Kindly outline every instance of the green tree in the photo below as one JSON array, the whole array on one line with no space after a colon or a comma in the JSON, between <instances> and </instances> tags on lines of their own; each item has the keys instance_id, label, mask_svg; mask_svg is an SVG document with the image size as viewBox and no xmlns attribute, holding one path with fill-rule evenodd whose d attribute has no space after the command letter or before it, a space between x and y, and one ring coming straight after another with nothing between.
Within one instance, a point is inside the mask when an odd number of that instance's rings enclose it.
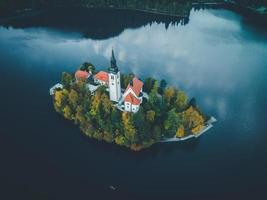
<instances>
[{"instance_id":1,"label":"green tree","mask_svg":"<svg viewBox=\"0 0 267 200\"><path fill-rule=\"evenodd\" d=\"M122 135L117 135L115 139L115 143L119 145L125 146L129 146L129 143L126 137Z\"/></svg>"},{"instance_id":2,"label":"green tree","mask_svg":"<svg viewBox=\"0 0 267 200\"><path fill-rule=\"evenodd\" d=\"M161 138L161 133L162 135L160 126L156 125L155 125L152 132L152 137L154 140L155 141L159 141Z\"/></svg>"},{"instance_id":3,"label":"green tree","mask_svg":"<svg viewBox=\"0 0 267 200\"><path fill-rule=\"evenodd\" d=\"M121 86L122 88L126 88L130 82L130 81L136 76L132 73L128 74L122 74L121 77Z\"/></svg>"},{"instance_id":4,"label":"green tree","mask_svg":"<svg viewBox=\"0 0 267 200\"><path fill-rule=\"evenodd\" d=\"M80 70L90 72L94 74L95 72L95 66L91 63L86 62L81 65Z\"/></svg>"},{"instance_id":5,"label":"green tree","mask_svg":"<svg viewBox=\"0 0 267 200\"><path fill-rule=\"evenodd\" d=\"M172 87L170 86L168 87L164 90L164 92L163 96L168 105L170 105L172 97L173 98L175 94L175 89Z\"/></svg>"},{"instance_id":6,"label":"green tree","mask_svg":"<svg viewBox=\"0 0 267 200\"><path fill-rule=\"evenodd\" d=\"M63 86L67 89L69 89L72 83L73 78L71 74L64 72L62 74L61 82Z\"/></svg>"},{"instance_id":7,"label":"green tree","mask_svg":"<svg viewBox=\"0 0 267 200\"><path fill-rule=\"evenodd\" d=\"M155 111L151 110L150 110L149 111L148 110L146 114L146 118L149 122L153 123L155 119Z\"/></svg>"},{"instance_id":8,"label":"green tree","mask_svg":"<svg viewBox=\"0 0 267 200\"><path fill-rule=\"evenodd\" d=\"M125 112L122 115L122 120L124 128L125 137L129 140L131 144L136 143L138 139L137 137L136 130L134 126L132 115L131 113Z\"/></svg>"},{"instance_id":9,"label":"green tree","mask_svg":"<svg viewBox=\"0 0 267 200\"><path fill-rule=\"evenodd\" d=\"M153 86L149 95L149 101L153 108L154 109L159 106L159 102L158 87L158 83L159 82L155 81Z\"/></svg>"},{"instance_id":10,"label":"green tree","mask_svg":"<svg viewBox=\"0 0 267 200\"><path fill-rule=\"evenodd\" d=\"M177 129L182 123L182 119L181 115L175 112L175 109L173 109L169 111L167 115L167 119L164 122L164 128L166 132L165 136L169 137L173 137L176 133Z\"/></svg>"},{"instance_id":11,"label":"green tree","mask_svg":"<svg viewBox=\"0 0 267 200\"><path fill-rule=\"evenodd\" d=\"M150 77L148 78L146 78L144 82L144 90L145 92L150 93L153 87L156 80Z\"/></svg>"},{"instance_id":12,"label":"green tree","mask_svg":"<svg viewBox=\"0 0 267 200\"><path fill-rule=\"evenodd\" d=\"M80 124L83 126L84 123L86 123L86 120L84 112L83 106L79 105L78 107L77 105L76 111L75 118L74 116L75 123L79 123Z\"/></svg>"},{"instance_id":13,"label":"green tree","mask_svg":"<svg viewBox=\"0 0 267 200\"><path fill-rule=\"evenodd\" d=\"M75 110L78 104L78 93L73 89L71 89L69 93L68 99L71 106L72 106Z\"/></svg>"},{"instance_id":14,"label":"green tree","mask_svg":"<svg viewBox=\"0 0 267 200\"><path fill-rule=\"evenodd\" d=\"M133 115L133 116L134 127L136 127L137 135L138 133L138 139L142 139L146 137L146 132L145 115L142 107L140 107L139 111Z\"/></svg>"},{"instance_id":15,"label":"green tree","mask_svg":"<svg viewBox=\"0 0 267 200\"><path fill-rule=\"evenodd\" d=\"M176 95L175 104L178 110L183 110L187 107L188 103L188 98L187 96L183 91L179 90Z\"/></svg>"},{"instance_id":16,"label":"green tree","mask_svg":"<svg viewBox=\"0 0 267 200\"><path fill-rule=\"evenodd\" d=\"M163 93L167 85L167 83L165 79L163 79L160 81L159 92L160 94L164 94Z\"/></svg>"},{"instance_id":17,"label":"green tree","mask_svg":"<svg viewBox=\"0 0 267 200\"><path fill-rule=\"evenodd\" d=\"M101 96L101 104L102 104L105 115L109 115L111 113L112 103L109 99L110 98L106 95L108 94L103 93Z\"/></svg>"},{"instance_id":18,"label":"green tree","mask_svg":"<svg viewBox=\"0 0 267 200\"><path fill-rule=\"evenodd\" d=\"M98 115L101 103L101 94L98 90L92 98L90 108L90 115L94 118Z\"/></svg>"},{"instance_id":19,"label":"green tree","mask_svg":"<svg viewBox=\"0 0 267 200\"><path fill-rule=\"evenodd\" d=\"M117 108L113 107L111 113L111 122L116 129L120 129L121 128L121 124L119 123L121 123L121 119L120 112Z\"/></svg>"}]
</instances>

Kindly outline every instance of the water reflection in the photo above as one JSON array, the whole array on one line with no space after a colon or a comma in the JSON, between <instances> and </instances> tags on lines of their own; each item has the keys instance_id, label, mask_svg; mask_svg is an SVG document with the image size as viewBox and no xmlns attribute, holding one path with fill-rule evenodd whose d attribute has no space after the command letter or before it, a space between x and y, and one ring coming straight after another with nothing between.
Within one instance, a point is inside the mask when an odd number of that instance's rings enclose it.
<instances>
[{"instance_id":1,"label":"water reflection","mask_svg":"<svg viewBox=\"0 0 267 200\"><path fill-rule=\"evenodd\" d=\"M117 36L122 33L124 29L131 28L137 28L154 23L164 23L166 30L170 26L175 26L178 24L184 25L188 23L189 19L187 16L183 18L179 17L163 15L158 15L150 13L132 11L130 10L103 9L71 8L72 9L64 8L59 9L53 9L42 12L37 15L31 15L19 18L12 18L0 19L0 24L1 24L7 27L11 26L18 28L43 27L64 30L70 31L81 32L84 37L94 39L105 39Z\"/></svg>"},{"instance_id":2,"label":"water reflection","mask_svg":"<svg viewBox=\"0 0 267 200\"><path fill-rule=\"evenodd\" d=\"M153 22L137 29L123 28L121 34L111 38L98 40L85 38L81 32L61 30L46 28L0 28L0 50L5 57L11 57L27 64L28 70L38 69L40 65L48 72L60 74L61 70L72 71L82 62L89 61L96 64L99 69L106 69L109 62L110 53L112 46L116 51L119 67L125 73L132 72L141 78L149 76L159 79L165 78L169 83L184 89L191 97L195 96L205 111L214 115L221 121L228 119L233 119L239 115L248 115L253 116L253 110L259 101L258 90L266 84L263 77L266 73L267 57L267 36L256 37L256 33L252 30L244 31L244 25L240 16L229 11L221 11L215 10L205 11L192 11L190 15L190 22L187 26L174 25L165 30L166 23ZM255 81L260 79L264 82Z\"/></svg>"},{"instance_id":3,"label":"water reflection","mask_svg":"<svg viewBox=\"0 0 267 200\"><path fill-rule=\"evenodd\" d=\"M165 28L165 23L153 23L134 27L125 25L119 32L115 31L103 38L105 31L99 36L102 40L85 37L83 31L72 30L50 26L39 26L35 27L19 25L9 29L0 26L0 88L2 92L0 108L0 134L4 135L1 145L4 161L1 163L3 182L10 182L11 191L26 185L38 191L50 194L65 194L68 198L75 197L79 194L86 197L105 192L97 189L113 185L118 186L118 191L130 194L161 195L166 199L166 194L170 196L187 195L190 187L190 195L202 193L210 196L210 190L215 193L244 194L244 188L258 188L253 194L261 194L265 187L266 161L266 137L267 67L267 39L266 35L244 25L241 17L228 11L218 10L191 11L190 22L187 26L176 25ZM140 77L152 76L159 79L164 78L170 83L184 89L191 97L195 97L205 112L213 115L220 121L207 134L196 140L172 144L158 144L138 154L117 146L89 139L80 133L76 125L66 121L55 113L47 89L59 80L62 71L74 71L78 65L86 61L91 61L100 69L106 69L109 64L110 50L113 46L115 50L119 66L122 72L133 72ZM102 33L97 30L95 34ZM214 180L219 180L214 185Z\"/></svg>"}]
</instances>

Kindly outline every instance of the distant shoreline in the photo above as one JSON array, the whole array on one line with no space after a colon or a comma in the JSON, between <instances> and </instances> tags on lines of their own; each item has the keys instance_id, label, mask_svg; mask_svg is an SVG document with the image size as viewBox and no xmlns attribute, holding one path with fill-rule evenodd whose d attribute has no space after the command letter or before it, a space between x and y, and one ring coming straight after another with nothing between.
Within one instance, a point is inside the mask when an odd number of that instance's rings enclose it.
<instances>
[{"instance_id":1,"label":"distant shoreline","mask_svg":"<svg viewBox=\"0 0 267 200\"><path fill-rule=\"evenodd\" d=\"M208 8L206 9L213 8L221 8L229 10L233 10L235 12L245 15L250 14L254 15L258 17L267 17L267 7L263 6L258 8L250 6L246 6L237 3L233 1L220 1L215 2L209 2L211 1L203 2L192 2L188 8L185 6L183 12L179 11L174 11L170 12L166 11L162 11L155 9L145 9L129 7L118 7L111 5L100 7L102 6L89 5L85 4L79 5L74 5L73 8L97 9L103 9L131 11L141 12L151 14L165 16L181 18L188 18L192 9L197 8ZM68 6L59 5L49 8L39 9L27 8L15 10L6 15L0 16L0 23L3 23L7 21L16 19L20 18L33 16L44 13L50 9L55 9L68 8Z\"/></svg>"}]
</instances>

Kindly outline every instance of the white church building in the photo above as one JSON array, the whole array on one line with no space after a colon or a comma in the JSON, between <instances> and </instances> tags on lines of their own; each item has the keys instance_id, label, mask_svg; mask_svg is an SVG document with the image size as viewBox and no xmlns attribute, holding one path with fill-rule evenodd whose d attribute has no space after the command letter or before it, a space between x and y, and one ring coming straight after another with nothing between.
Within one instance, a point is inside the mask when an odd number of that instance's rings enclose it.
<instances>
[{"instance_id":1,"label":"white church building","mask_svg":"<svg viewBox=\"0 0 267 200\"><path fill-rule=\"evenodd\" d=\"M117 105L121 110L129 112L137 112L139 109L143 99L143 82L136 77L133 78L128 85L123 94L122 93L121 82L120 77L120 72L117 66L116 61L114 54L114 52L112 49L111 64L109 68L108 67L108 72L101 71L94 75L94 81L95 83L100 85L104 85L108 87L109 95L110 100L117 103Z\"/></svg>"}]
</instances>

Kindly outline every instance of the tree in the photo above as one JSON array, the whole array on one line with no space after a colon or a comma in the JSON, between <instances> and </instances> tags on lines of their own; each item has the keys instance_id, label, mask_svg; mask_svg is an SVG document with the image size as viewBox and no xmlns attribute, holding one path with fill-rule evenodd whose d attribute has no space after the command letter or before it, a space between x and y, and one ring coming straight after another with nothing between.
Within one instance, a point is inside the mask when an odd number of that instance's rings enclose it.
<instances>
[{"instance_id":1,"label":"tree","mask_svg":"<svg viewBox=\"0 0 267 200\"><path fill-rule=\"evenodd\" d=\"M116 144L125 146L129 146L129 142L128 142L127 138L121 135L117 135L119 136L116 136L115 141Z\"/></svg>"},{"instance_id":2,"label":"tree","mask_svg":"<svg viewBox=\"0 0 267 200\"><path fill-rule=\"evenodd\" d=\"M73 78L71 74L64 72L62 74L61 82L63 86L67 89L69 89L71 85L72 81Z\"/></svg>"},{"instance_id":3,"label":"tree","mask_svg":"<svg viewBox=\"0 0 267 200\"><path fill-rule=\"evenodd\" d=\"M114 107L113 107L111 112L111 116L110 119L111 117L111 122L113 125L117 130L121 128L121 124L120 126L121 120L120 111L118 111L118 109Z\"/></svg>"},{"instance_id":4,"label":"tree","mask_svg":"<svg viewBox=\"0 0 267 200\"><path fill-rule=\"evenodd\" d=\"M138 134L138 138L142 140L142 139L146 137L146 126L147 128L145 121L145 116L144 111L142 107L140 107L139 111L133 115L134 128L135 126L136 128L136 130Z\"/></svg>"},{"instance_id":5,"label":"tree","mask_svg":"<svg viewBox=\"0 0 267 200\"><path fill-rule=\"evenodd\" d=\"M67 101L68 97L68 91L65 89L61 90L56 90L54 96L55 104L55 108L59 111L61 111L61 108L64 107Z\"/></svg>"},{"instance_id":6,"label":"tree","mask_svg":"<svg viewBox=\"0 0 267 200\"><path fill-rule=\"evenodd\" d=\"M195 108L197 107L196 99L194 97L190 100L189 105L189 106L193 106L191 107Z\"/></svg>"},{"instance_id":7,"label":"tree","mask_svg":"<svg viewBox=\"0 0 267 200\"><path fill-rule=\"evenodd\" d=\"M77 105L75 117L74 118L75 122L80 124L83 125L86 121L86 120L83 108L80 104L78 107Z\"/></svg>"},{"instance_id":8,"label":"tree","mask_svg":"<svg viewBox=\"0 0 267 200\"><path fill-rule=\"evenodd\" d=\"M164 92L163 96L168 105L170 104L171 100L174 96L175 94L175 89L172 87L171 86L167 87L164 91Z\"/></svg>"},{"instance_id":9,"label":"tree","mask_svg":"<svg viewBox=\"0 0 267 200\"><path fill-rule=\"evenodd\" d=\"M204 119L202 115L195 109L191 106L184 112L183 113L184 122L187 128L188 126L192 131L192 132L196 134L204 125Z\"/></svg>"},{"instance_id":10,"label":"tree","mask_svg":"<svg viewBox=\"0 0 267 200\"><path fill-rule=\"evenodd\" d=\"M146 118L149 122L153 123L151 122L154 122L155 118L155 111L151 110L150 110L149 111L148 110L146 114Z\"/></svg>"},{"instance_id":11,"label":"tree","mask_svg":"<svg viewBox=\"0 0 267 200\"><path fill-rule=\"evenodd\" d=\"M75 90L79 95L80 99L81 98L88 93L91 95L91 94L86 85L86 80L81 79L81 80L72 84L71 88Z\"/></svg>"},{"instance_id":12,"label":"tree","mask_svg":"<svg viewBox=\"0 0 267 200\"><path fill-rule=\"evenodd\" d=\"M82 64L80 68L80 70L81 70L93 73L95 72L95 67L92 63L88 63L86 62Z\"/></svg>"},{"instance_id":13,"label":"tree","mask_svg":"<svg viewBox=\"0 0 267 200\"><path fill-rule=\"evenodd\" d=\"M138 138L137 137L136 130L133 123L132 114L130 113L124 112L122 115L122 120L124 128L125 137L128 139L131 144L136 143Z\"/></svg>"},{"instance_id":14,"label":"tree","mask_svg":"<svg viewBox=\"0 0 267 200\"><path fill-rule=\"evenodd\" d=\"M181 138L182 136L183 138L185 134L184 127L183 125L179 125L181 126L177 129L176 133L176 137Z\"/></svg>"},{"instance_id":15,"label":"tree","mask_svg":"<svg viewBox=\"0 0 267 200\"><path fill-rule=\"evenodd\" d=\"M109 115L111 113L112 103L109 99L110 98L106 95L108 94L103 93L101 96L101 104L102 104L105 115Z\"/></svg>"},{"instance_id":16,"label":"tree","mask_svg":"<svg viewBox=\"0 0 267 200\"><path fill-rule=\"evenodd\" d=\"M166 80L164 79L163 78L160 82L160 88L162 88L164 90L166 88L167 84Z\"/></svg>"},{"instance_id":17,"label":"tree","mask_svg":"<svg viewBox=\"0 0 267 200\"><path fill-rule=\"evenodd\" d=\"M159 103L158 88L158 83L159 82L155 81L153 86L149 95L149 101L153 109L157 109L159 107Z\"/></svg>"},{"instance_id":18,"label":"tree","mask_svg":"<svg viewBox=\"0 0 267 200\"><path fill-rule=\"evenodd\" d=\"M135 76L133 73L131 73L127 75L123 74L121 76L121 86L122 88L126 88L130 82Z\"/></svg>"},{"instance_id":19,"label":"tree","mask_svg":"<svg viewBox=\"0 0 267 200\"><path fill-rule=\"evenodd\" d=\"M152 137L155 141L159 141L161 138L161 133L162 135L161 130L160 126L156 125L155 125L152 132Z\"/></svg>"},{"instance_id":20,"label":"tree","mask_svg":"<svg viewBox=\"0 0 267 200\"><path fill-rule=\"evenodd\" d=\"M71 89L71 90L68 97L70 105L75 109L77 107L78 103L78 93L73 89Z\"/></svg>"},{"instance_id":21,"label":"tree","mask_svg":"<svg viewBox=\"0 0 267 200\"><path fill-rule=\"evenodd\" d=\"M103 138L106 142L110 143L113 142L114 138L113 139L113 134L109 133L111 132L106 131L105 130L103 134Z\"/></svg>"},{"instance_id":22,"label":"tree","mask_svg":"<svg viewBox=\"0 0 267 200\"><path fill-rule=\"evenodd\" d=\"M175 134L177 130L177 126L178 127L182 124L182 120L181 116L177 113L176 114L175 109L173 109L169 111L167 115L167 119L164 122L164 129L166 130L166 134L164 134L168 137L173 137Z\"/></svg>"},{"instance_id":23,"label":"tree","mask_svg":"<svg viewBox=\"0 0 267 200\"><path fill-rule=\"evenodd\" d=\"M187 96L183 91L179 90L176 95L175 104L178 110L183 110L187 107L188 103L188 98Z\"/></svg>"},{"instance_id":24,"label":"tree","mask_svg":"<svg viewBox=\"0 0 267 200\"><path fill-rule=\"evenodd\" d=\"M144 90L145 92L150 93L151 89L152 90L154 83L156 80L150 77L148 78L146 78L144 82Z\"/></svg>"},{"instance_id":25,"label":"tree","mask_svg":"<svg viewBox=\"0 0 267 200\"><path fill-rule=\"evenodd\" d=\"M163 79L160 81L159 92L160 94L164 94L163 93L167 85L167 83L165 79Z\"/></svg>"},{"instance_id":26,"label":"tree","mask_svg":"<svg viewBox=\"0 0 267 200\"><path fill-rule=\"evenodd\" d=\"M90 114L94 119L99 112L99 110L101 102L101 94L98 90L92 98L90 108Z\"/></svg>"},{"instance_id":27,"label":"tree","mask_svg":"<svg viewBox=\"0 0 267 200\"><path fill-rule=\"evenodd\" d=\"M72 114L71 109L68 105L66 106L65 107L63 110L64 117L67 119L72 119Z\"/></svg>"}]
</instances>

